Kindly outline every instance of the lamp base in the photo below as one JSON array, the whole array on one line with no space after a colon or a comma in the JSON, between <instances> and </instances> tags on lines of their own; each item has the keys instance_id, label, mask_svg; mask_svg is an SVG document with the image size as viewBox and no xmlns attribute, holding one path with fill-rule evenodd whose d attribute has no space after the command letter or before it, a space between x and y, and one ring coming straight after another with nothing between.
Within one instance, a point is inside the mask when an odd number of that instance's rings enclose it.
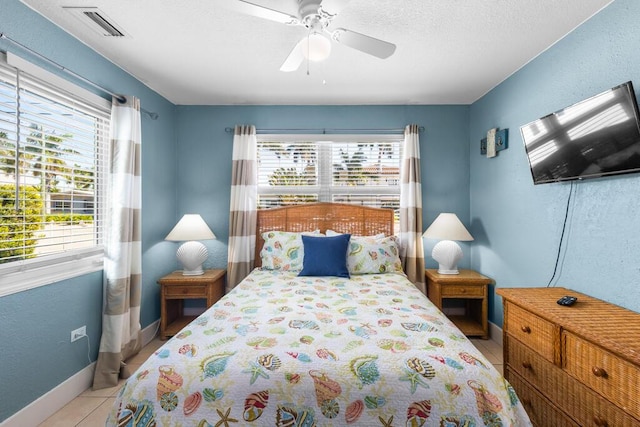
<instances>
[{"instance_id":1,"label":"lamp base","mask_svg":"<svg viewBox=\"0 0 640 427\"><path fill-rule=\"evenodd\" d=\"M449 240L442 240L435 245L432 252L432 258L439 263L438 274L459 274L457 266L458 261L462 258L463 254L461 248L456 242Z\"/></svg>"},{"instance_id":2,"label":"lamp base","mask_svg":"<svg viewBox=\"0 0 640 427\"><path fill-rule=\"evenodd\" d=\"M178 248L176 255L183 267L183 275L188 276L203 275L204 271L202 267L203 262L208 258L208 252L206 246L200 242L196 241L187 241Z\"/></svg>"},{"instance_id":3,"label":"lamp base","mask_svg":"<svg viewBox=\"0 0 640 427\"><path fill-rule=\"evenodd\" d=\"M202 267L201 267L194 270L189 270L183 269L183 275L186 276L192 276L203 275L204 273L204 271Z\"/></svg>"}]
</instances>

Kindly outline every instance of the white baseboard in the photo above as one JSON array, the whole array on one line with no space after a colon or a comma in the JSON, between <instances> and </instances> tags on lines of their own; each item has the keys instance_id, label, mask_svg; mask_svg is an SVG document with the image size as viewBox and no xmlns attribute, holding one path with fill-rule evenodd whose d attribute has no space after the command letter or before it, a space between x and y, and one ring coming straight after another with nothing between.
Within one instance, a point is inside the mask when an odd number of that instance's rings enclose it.
<instances>
[{"instance_id":1,"label":"white baseboard","mask_svg":"<svg viewBox=\"0 0 640 427\"><path fill-rule=\"evenodd\" d=\"M1 423L0 427L22 427L37 426L89 388L92 384L96 361L89 365L31 403ZM157 333L159 321L159 319L142 330L142 338L143 346L153 340Z\"/></svg>"},{"instance_id":2,"label":"white baseboard","mask_svg":"<svg viewBox=\"0 0 640 427\"><path fill-rule=\"evenodd\" d=\"M142 343L143 347L150 343L157 335L159 330L160 323L160 319L153 322L141 331L142 333Z\"/></svg>"},{"instance_id":3,"label":"white baseboard","mask_svg":"<svg viewBox=\"0 0 640 427\"><path fill-rule=\"evenodd\" d=\"M489 322L489 331L490 339L496 342L502 346L503 344L503 330L497 325L491 322Z\"/></svg>"},{"instance_id":4,"label":"white baseboard","mask_svg":"<svg viewBox=\"0 0 640 427\"><path fill-rule=\"evenodd\" d=\"M3 427L16 427L37 426L91 386L96 363L94 362L83 369L34 401L24 408L10 417L0 424Z\"/></svg>"}]
</instances>

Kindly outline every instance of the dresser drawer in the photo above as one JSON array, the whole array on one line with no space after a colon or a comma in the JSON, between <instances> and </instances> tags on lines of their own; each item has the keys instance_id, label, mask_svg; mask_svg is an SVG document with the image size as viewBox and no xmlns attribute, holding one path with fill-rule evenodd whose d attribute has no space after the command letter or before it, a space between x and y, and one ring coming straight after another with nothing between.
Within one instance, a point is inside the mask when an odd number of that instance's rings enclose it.
<instances>
[{"instance_id":1,"label":"dresser drawer","mask_svg":"<svg viewBox=\"0 0 640 427\"><path fill-rule=\"evenodd\" d=\"M547 381L555 375L551 371L555 368L561 373L560 369L538 354L532 351L527 346L512 338L508 338L505 342L505 347L507 351L507 363L511 370L516 372L527 381L535 386L546 394L554 392L552 384Z\"/></svg>"},{"instance_id":2,"label":"dresser drawer","mask_svg":"<svg viewBox=\"0 0 640 427\"><path fill-rule=\"evenodd\" d=\"M441 287L441 294L443 298L453 298L458 297L462 298L475 297L479 297L481 298L485 296L485 286L459 285L448 285L448 284Z\"/></svg>"},{"instance_id":3,"label":"dresser drawer","mask_svg":"<svg viewBox=\"0 0 640 427\"><path fill-rule=\"evenodd\" d=\"M515 390L526 411L529 416L532 423L537 427L578 427L580 426L576 423L537 391L518 375L513 373L508 366L505 371L508 380Z\"/></svg>"},{"instance_id":4,"label":"dresser drawer","mask_svg":"<svg viewBox=\"0 0 640 427\"><path fill-rule=\"evenodd\" d=\"M571 412L571 416L580 426L587 427L636 427L640 426L640 421L613 404L605 400L600 396L581 384L572 379L563 382L567 387L566 391L563 390L560 396L559 402L567 412Z\"/></svg>"},{"instance_id":5,"label":"dresser drawer","mask_svg":"<svg viewBox=\"0 0 640 427\"><path fill-rule=\"evenodd\" d=\"M566 371L631 414L640 419L640 368L621 359L600 347L586 341L571 333L564 332L562 337L564 345L565 355L564 367Z\"/></svg>"},{"instance_id":6,"label":"dresser drawer","mask_svg":"<svg viewBox=\"0 0 640 427\"><path fill-rule=\"evenodd\" d=\"M197 298L207 298L207 284L168 284L163 288L165 297L168 298L174 297L179 298L190 298L188 297Z\"/></svg>"},{"instance_id":7,"label":"dresser drawer","mask_svg":"<svg viewBox=\"0 0 640 427\"><path fill-rule=\"evenodd\" d=\"M511 383L511 377L517 374L526 381L529 386L534 388L551 401L567 416L572 418L579 426L610 427L639 427L640 422L587 387L574 379L560 368L545 360L522 344L512 339L508 339L508 353L507 378ZM512 383L516 392L520 397L520 388Z\"/></svg>"},{"instance_id":8,"label":"dresser drawer","mask_svg":"<svg viewBox=\"0 0 640 427\"><path fill-rule=\"evenodd\" d=\"M513 304L508 303L505 305L507 333L511 335L538 353L551 362L554 362L554 332L555 328L553 324Z\"/></svg>"}]
</instances>

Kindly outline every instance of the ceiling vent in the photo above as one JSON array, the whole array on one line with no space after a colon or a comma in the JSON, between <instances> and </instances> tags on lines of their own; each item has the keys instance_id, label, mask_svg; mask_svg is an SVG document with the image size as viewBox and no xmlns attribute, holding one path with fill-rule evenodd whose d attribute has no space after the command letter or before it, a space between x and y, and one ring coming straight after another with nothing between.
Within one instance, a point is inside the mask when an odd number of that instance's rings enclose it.
<instances>
[{"instance_id":1,"label":"ceiling vent","mask_svg":"<svg viewBox=\"0 0 640 427\"><path fill-rule=\"evenodd\" d=\"M65 10L73 15L94 31L104 37L124 37L128 35L111 19L102 11L96 7L70 7L62 6Z\"/></svg>"}]
</instances>

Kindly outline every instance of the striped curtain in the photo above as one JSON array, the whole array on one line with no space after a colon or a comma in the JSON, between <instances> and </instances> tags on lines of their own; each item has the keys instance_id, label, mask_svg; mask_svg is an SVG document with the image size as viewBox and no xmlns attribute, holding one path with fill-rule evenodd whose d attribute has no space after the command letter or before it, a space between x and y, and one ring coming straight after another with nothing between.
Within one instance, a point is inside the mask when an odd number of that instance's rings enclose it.
<instances>
[{"instance_id":1,"label":"striped curtain","mask_svg":"<svg viewBox=\"0 0 640 427\"><path fill-rule=\"evenodd\" d=\"M141 300L141 134L140 103L138 98L128 97L123 104L114 98L111 115L109 172L107 182L107 200L109 204L107 211L105 245L103 314L102 335L93 385L94 390L116 386L119 378L126 378L131 375L123 361L141 350L140 306Z\"/></svg>"},{"instance_id":2,"label":"striped curtain","mask_svg":"<svg viewBox=\"0 0 640 427\"><path fill-rule=\"evenodd\" d=\"M401 254L404 270L410 281L425 293L424 250L422 240L422 203L420 157L419 140L419 129L417 125L409 125L405 128L404 137L403 156L401 164L400 224L400 230L399 234Z\"/></svg>"},{"instance_id":3,"label":"striped curtain","mask_svg":"<svg viewBox=\"0 0 640 427\"><path fill-rule=\"evenodd\" d=\"M247 276L253 268L256 242L255 235L256 230L257 192L257 143L255 126L249 125L235 126L233 142L231 199L230 204L230 220L227 275L227 291L231 290Z\"/></svg>"}]
</instances>

